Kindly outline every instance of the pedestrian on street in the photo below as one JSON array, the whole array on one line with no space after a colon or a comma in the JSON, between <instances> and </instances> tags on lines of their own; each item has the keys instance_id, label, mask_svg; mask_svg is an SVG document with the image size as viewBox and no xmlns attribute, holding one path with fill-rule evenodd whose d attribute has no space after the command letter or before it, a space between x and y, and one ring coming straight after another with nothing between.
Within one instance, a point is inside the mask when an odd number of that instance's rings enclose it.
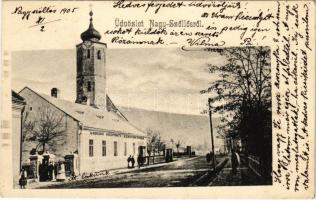
<instances>
[{"instance_id":1,"label":"pedestrian on street","mask_svg":"<svg viewBox=\"0 0 316 200\"><path fill-rule=\"evenodd\" d=\"M50 181L52 181L54 177L54 166L51 160L48 167L48 176Z\"/></svg>"},{"instance_id":2,"label":"pedestrian on street","mask_svg":"<svg viewBox=\"0 0 316 200\"><path fill-rule=\"evenodd\" d=\"M237 167L238 167L240 163L240 159L238 153L234 150L236 149L232 149L231 159L232 169L232 173L233 175L237 173Z\"/></svg>"},{"instance_id":3,"label":"pedestrian on street","mask_svg":"<svg viewBox=\"0 0 316 200\"><path fill-rule=\"evenodd\" d=\"M58 168L59 164L58 163L54 163L54 164L53 168L54 166L53 170L54 168L53 172L54 170L54 175L55 179L56 179L58 172Z\"/></svg>"},{"instance_id":4,"label":"pedestrian on street","mask_svg":"<svg viewBox=\"0 0 316 200\"><path fill-rule=\"evenodd\" d=\"M25 169L22 169L20 174L19 183L21 189L25 189L25 185L27 185L27 177Z\"/></svg>"},{"instance_id":5,"label":"pedestrian on street","mask_svg":"<svg viewBox=\"0 0 316 200\"><path fill-rule=\"evenodd\" d=\"M40 182L44 181L44 165L45 164L41 163L39 165L39 180Z\"/></svg>"},{"instance_id":6,"label":"pedestrian on street","mask_svg":"<svg viewBox=\"0 0 316 200\"><path fill-rule=\"evenodd\" d=\"M127 157L128 168L130 168L131 156L130 154L128 158Z\"/></svg>"},{"instance_id":7,"label":"pedestrian on street","mask_svg":"<svg viewBox=\"0 0 316 200\"><path fill-rule=\"evenodd\" d=\"M61 161L59 164L58 171L56 179L58 181L64 181L66 179L65 170L65 166Z\"/></svg>"},{"instance_id":8,"label":"pedestrian on street","mask_svg":"<svg viewBox=\"0 0 316 200\"><path fill-rule=\"evenodd\" d=\"M139 169L140 168L142 163L142 159L141 155L138 155L137 161L138 165Z\"/></svg>"},{"instance_id":9,"label":"pedestrian on street","mask_svg":"<svg viewBox=\"0 0 316 200\"><path fill-rule=\"evenodd\" d=\"M132 169L133 167L134 169L135 160L133 155L131 158Z\"/></svg>"},{"instance_id":10,"label":"pedestrian on street","mask_svg":"<svg viewBox=\"0 0 316 200\"><path fill-rule=\"evenodd\" d=\"M49 167L48 160L44 159L42 164L39 165L40 181L45 181L49 180L49 169L48 169Z\"/></svg>"},{"instance_id":11,"label":"pedestrian on street","mask_svg":"<svg viewBox=\"0 0 316 200\"><path fill-rule=\"evenodd\" d=\"M207 153L206 156L206 160L208 163L212 160L211 159L210 153Z\"/></svg>"}]
</instances>

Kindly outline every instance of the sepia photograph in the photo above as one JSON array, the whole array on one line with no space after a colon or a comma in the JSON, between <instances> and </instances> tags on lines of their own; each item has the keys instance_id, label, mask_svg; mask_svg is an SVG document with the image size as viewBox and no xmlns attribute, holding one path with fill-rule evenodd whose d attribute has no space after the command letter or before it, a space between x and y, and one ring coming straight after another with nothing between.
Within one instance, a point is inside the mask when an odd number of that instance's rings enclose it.
<instances>
[{"instance_id":1,"label":"sepia photograph","mask_svg":"<svg viewBox=\"0 0 316 200\"><path fill-rule=\"evenodd\" d=\"M95 25L93 8L91 9L82 25L82 32L74 33L76 41L71 49L51 49L20 51L12 52L12 70L13 150L13 188L30 189L77 188L105 188L229 186L272 185L271 68L271 47L259 46L212 48L190 48L184 47L160 48L140 48L112 49L102 39L108 35L100 33Z\"/></svg>"},{"instance_id":2,"label":"sepia photograph","mask_svg":"<svg viewBox=\"0 0 316 200\"><path fill-rule=\"evenodd\" d=\"M315 104L315 3L311 1L144 1L115 0L97 1L36 1L4 0L2 12L2 47L0 126L0 196L31 198L154 198L182 199L261 198L314 198Z\"/></svg>"}]
</instances>

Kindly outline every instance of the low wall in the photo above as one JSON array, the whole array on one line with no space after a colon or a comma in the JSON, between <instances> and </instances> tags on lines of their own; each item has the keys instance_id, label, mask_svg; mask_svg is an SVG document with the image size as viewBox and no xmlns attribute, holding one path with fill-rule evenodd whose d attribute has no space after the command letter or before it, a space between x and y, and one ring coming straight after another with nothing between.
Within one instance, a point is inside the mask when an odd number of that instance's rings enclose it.
<instances>
[{"instance_id":1,"label":"low wall","mask_svg":"<svg viewBox=\"0 0 316 200\"><path fill-rule=\"evenodd\" d=\"M80 161L80 174L84 173L85 172L87 173L100 171L114 169L123 168L127 168L128 165L127 160L128 157L126 156L118 156L116 157L109 157L103 158L105 157L99 158L82 158ZM137 164L136 162L135 165Z\"/></svg>"}]
</instances>

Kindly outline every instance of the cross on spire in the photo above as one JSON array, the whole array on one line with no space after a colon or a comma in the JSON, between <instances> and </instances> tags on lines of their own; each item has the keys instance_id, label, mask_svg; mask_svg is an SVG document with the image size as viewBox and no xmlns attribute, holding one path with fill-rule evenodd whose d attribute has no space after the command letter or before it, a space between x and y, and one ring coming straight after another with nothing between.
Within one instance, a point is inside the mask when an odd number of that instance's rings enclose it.
<instances>
[{"instance_id":1,"label":"cross on spire","mask_svg":"<svg viewBox=\"0 0 316 200\"><path fill-rule=\"evenodd\" d=\"M100 33L96 30L94 28L93 24L93 20L92 16L93 18L92 4L88 5L90 6L90 13L89 11L90 19L89 28L84 32L81 34L81 39L84 41L93 39L97 41L98 41L102 38L101 37Z\"/></svg>"},{"instance_id":2,"label":"cross on spire","mask_svg":"<svg viewBox=\"0 0 316 200\"><path fill-rule=\"evenodd\" d=\"M93 13L92 9L93 5L91 3L89 4L90 10L89 14L90 16L90 21L94 20L92 19Z\"/></svg>"}]
</instances>

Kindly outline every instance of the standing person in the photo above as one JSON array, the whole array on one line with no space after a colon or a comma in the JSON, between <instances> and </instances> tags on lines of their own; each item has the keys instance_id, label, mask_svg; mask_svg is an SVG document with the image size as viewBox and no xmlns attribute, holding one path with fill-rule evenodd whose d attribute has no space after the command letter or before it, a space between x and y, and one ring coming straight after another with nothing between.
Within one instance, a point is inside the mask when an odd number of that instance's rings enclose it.
<instances>
[{"instance_id":1,"label":"standing person","mask_svg":"<svg viewBox=\"0 0 316 200\"><path fill-rule=\"evenodd\" d=\"M237 161L237 167L240 166L241 161L240 158L240 151L239 150L234 153L236 153Z\"/></svg>"},{"instance_id":2,"label":"standing person","mask_svg":"<svg viewBox=\"0 0 316 200\"><path fill-rule=\"evenodd\" d=\"M207 153L206 156L206 161L209 163L211 159L210 153Z\"/></svg>"},{"instance_id":3,"label":"standing person","mask_svg":"<svg viewBox=\"0 0 316 200\"><path fill-rule=\"evenodd\" d=\"M41 181L47 181L49 178L48 162L48 160L44 159L43 159L43 162L41 168L42 170Z\"/></svg>"},{"instance_id":4,"label":"standing person","mask_svg":"<svg viewBox=\"0 0 316 200\"><path fill-rule=\"evenodd\" d=\"M131 158L132 169L133 167L134 169L135 160L133 155Z\"/></svg>"},{"instance_id":5,"label":"standing person","mask_svg":"<svg viewBox=\"0 0 316 200\"><path fill-rule=\"evenodd\" d=\"M54 167L53 165L54 169L54 171L53 169L54 173L55 177L54 175L55 179L56 179L58 171L58 163L54 163Z\"/></svg>"},{"instance_id":6,"label":"standing person","mask_svg":"<svg viewBox=\"0 0 316 200\"><path fill-rule=\"evenodd\" d=\"M20 174L19 183L21 189L25 189L25 185L27 185L27 177L25 169L22 169Z\"/></svg>"},{"instance_id":7,"label":"standing person","mask_svg":"<svg viewBox=\"0 0 316 200\"><path fill-rule=\"evenodd\" d=\"M141 167L142 161L141 155L138 155L137 161L139 169Z\"/></svg>"},{"instance_id":8,"label":"standing person","mask_svg":"<svg viewBox=\"0 0 316 200\"><path fill-rule=\"evenodd\" d=\"M65 167L63 163L61 162L59 166L59 168L56 179L58 181L64 181L66 178L65 171Z\"/></svg>"},{"instance_id":9,"label":"standing person","mask_svg":"<svg viewBox=\"0 0 316 200\"><path fill-rule=\"evenodd\" d=\"M44 180L44 176L43 163L40 163L39 166L39 180L40 182Z\"/></svg>"},{"instance_id":10,"label":"standing person","mask_svg":"<svg viewBox=\"0 0 316 200\"><path fill-rule=\"evenodd\" d=\"M130 168L131 156L132 155L130 155L127 160L128 166L128 168Z\"/></svg>"},{"instance_id":11,"label":"standing person","mask_svg":"<svg viewBox=\"0 0 316 200\"><path fill-rule=\"evenodd\" d=\"M239 164L240 160L239 162L239 157L238 152L237 154L234 148L232 151L231 158L232 170L232 174L236 174L237 172L237 168Z\"/></svg>"},{"instance_id":12,"label":"standing person","mask_svg":"<svg viewBox=\"0 0 316 200\"><path fill-rule=\"evenodd\" d=\"M52 161L50 161L48 168L48 176L50 181L53 180L54 176L54 167Z\"/></svg>"}]
</instances>

